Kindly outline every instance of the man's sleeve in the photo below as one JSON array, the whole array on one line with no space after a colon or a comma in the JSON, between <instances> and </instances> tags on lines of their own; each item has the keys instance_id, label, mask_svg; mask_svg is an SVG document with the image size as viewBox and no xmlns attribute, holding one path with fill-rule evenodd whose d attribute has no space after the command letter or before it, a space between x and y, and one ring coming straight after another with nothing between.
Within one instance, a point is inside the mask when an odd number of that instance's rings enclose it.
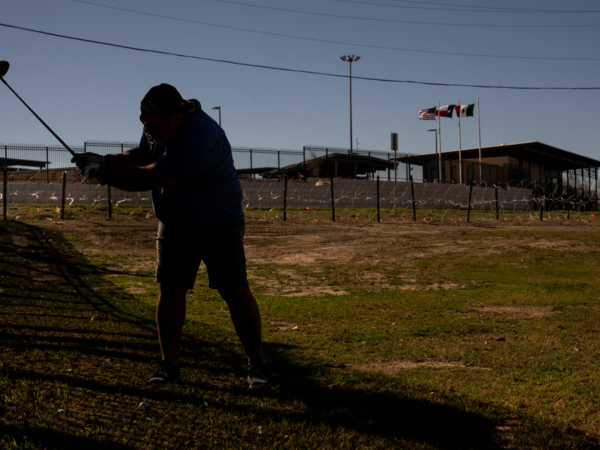
<instances>
[{"instance_id":1,"label":"man's sleeve","mask_svg":"<svg viewBox=\"0 0 600 450\"><path fill-rule=\"evenodd\" d=\"M149 153L149 145L145 132L143 132L140 141L139 148L142 153L146 155Z\"/></svg>"}]
</instances>

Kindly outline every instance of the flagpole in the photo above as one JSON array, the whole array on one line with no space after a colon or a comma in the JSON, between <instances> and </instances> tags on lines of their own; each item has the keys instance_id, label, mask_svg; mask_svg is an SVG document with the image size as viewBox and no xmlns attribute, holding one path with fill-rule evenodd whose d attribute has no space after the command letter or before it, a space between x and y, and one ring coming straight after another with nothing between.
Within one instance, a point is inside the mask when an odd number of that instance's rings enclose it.
<instances>
[{"instance_id":1,"label":"flagpole","mask_svg":"<svg viewBox=\"0 0 600 450\"><path fill-rule=\"evenodd\" d=\"M482 166L481 145L481 141L480 122L480 118L479 101L479 97L477 97L478 120L478 124L479 144L479 166L480 178L480 182L483 182L482 177Z\"/></svg>"},{"instance_id":2,"label":"flagpole","mask_svg":"<svg viewBox=\"0 0 600 450\"><path fill-rule=\"evenodd\" d=\"M459 111L458 118L458 124L459 156L459 182L461 185L463 181L462 176L462 170L461 141L461 136L460 115L461 117L460 110L460 101L458 98L457 102L457 106L459 106L458 111Z\"/></svg>"},{"instance_id":3,"label":"flagpole","mask_svg":"<svg viewBox=\"0 0 600 450\"><path fill-rule=\"evenodd\" d=\"M438 170L440 175L440 182L441 180L441 155L442 151L441 130L441 122L439 114L435 114L437 115L438 123L438 127L439 147L439 166ZM440 103L438 100L438 104L436 112L440 113L439 112Z\"/></svg>"}]
</instances>

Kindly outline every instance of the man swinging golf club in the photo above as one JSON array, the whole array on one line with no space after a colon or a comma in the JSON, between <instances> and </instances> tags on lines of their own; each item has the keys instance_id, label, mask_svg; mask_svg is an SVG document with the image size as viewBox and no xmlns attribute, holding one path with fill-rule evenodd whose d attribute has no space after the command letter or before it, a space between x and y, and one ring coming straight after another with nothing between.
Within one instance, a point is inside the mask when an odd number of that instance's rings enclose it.
<instances>
[{"instance_id":1,"label":"man swinging golf club","mask_svg":"<svg viewBox=\"0 0 600 450\"><path fill-rule=\"evenodd\" d=\"M80 154L73 160L91 183L108 184L127 191L143 191L152 189L153 210L159 221L157 241L157 263L156 280L160 285L157 313L157 324L162 357L160 365L148 382L152 385L162 385L180 381L180 345L186 310L186 293L193 287L200 262L205 261L209 279L209 287L217 290L228 305L233 324L248 357L248 378L251 388L271 386L271 381L266 373L261 352L261 321L258 306L248 286L243 242L244 218L241 203L243 196L240 183L234 167L230 145L222 128L202 110L198 100L184 100L174 86L162 84L151 88L142 101L140 119L144 126L140 147L121 154L99 155L91 153Z\"/></svg>"}]
</instances>

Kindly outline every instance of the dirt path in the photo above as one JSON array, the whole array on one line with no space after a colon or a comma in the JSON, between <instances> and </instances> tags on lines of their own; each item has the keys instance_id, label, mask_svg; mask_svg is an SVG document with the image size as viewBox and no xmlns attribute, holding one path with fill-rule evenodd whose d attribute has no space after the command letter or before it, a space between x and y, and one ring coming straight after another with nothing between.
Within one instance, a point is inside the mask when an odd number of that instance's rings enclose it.
<instances>
[{"instance_id":1,"label":"dirt path","mask_svg":"<svg viewBox=\"0 0 600 450\"><path fill-rule=\"evenodd\" d=\"M512 249L527 247L573 251L583 253L597 250L586 242L586 234L600 230L600 223L575 221L541 221L459 222L378 222L366 220L345 220L334 222L327 220L272 220L252 215L251 210L247 216L245 243L249 277L252 281L255 292L269 295L294 296L343 295L354 289L372 292L399 292L413 290L450 290L464 287L458 284L430 279L426 282L419 281L420 273L414 266L419 260L437 255L458 260L495 254ZM156 259L155 240L158 224L157 220L149 210L132 211L128 214L117 213L111 221L99 210L69 212L64 220L57 220L57 213L51 209L32 212L30 208L22 212L18 219L31 220L37 225L59 231L64 235L71 237L73 242L86 257L107 255L115 258L121 270L154 272Z\"/></svg>"},{"instance_id":2,"label":"dirt path","mask_svg":"<svg viewBox=\"0 0 600 450\"><path fill-rule=\"evenodd\" d=\"M453 224L429 222L405 223L381 223L362 221L346 221L342 222L320 221L290 222L254 220L250 218L247 222L245 241L248 260L256 264L269 263L304 265L348 264L357 265L387 263L409 264L416 259L441 253L453 253L484 254L496 251L499 247L506 248L525 245L541 248L567 249L577 246L577 251L585 251L585 242L573 243L572 234L578 232L591 232L600 230L600 225L570 222L528 222L515 224L500 222L496 227L487 222L483 224ZM143 215L120 216L110 221L98 214L90 215L77 214L66 220L50 220L36 224L59 231L68 236L73 236L75 241L87 255L101 252L110 254L114 252L134 255L154 253L157 221L154 217L147 218Z\"/></svg>"}]
</instances>

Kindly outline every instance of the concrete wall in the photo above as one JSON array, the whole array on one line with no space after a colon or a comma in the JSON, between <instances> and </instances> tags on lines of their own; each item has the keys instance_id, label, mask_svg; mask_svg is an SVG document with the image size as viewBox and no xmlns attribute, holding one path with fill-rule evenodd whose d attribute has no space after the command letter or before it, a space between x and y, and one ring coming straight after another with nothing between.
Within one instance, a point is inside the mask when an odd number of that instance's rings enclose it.
<instances>
[{"instance_id":1,"label":"concrete wall","mask_svg":"<svg viewBox=\"0 0 600 450\"><path fill-rule=\"evenodd\" d=\"M469 195L469 186L429 183L415 183L414 186L417 209L452 209L467 208ZM331 188L329 179L308 178L307 182L288 180L287 207L331 207ZM376 181L336 179L333 184L337 208L375 208L377 195ZM33 183L9 183L7 193L8 204L52 204L61 205L62 185L58 183L53 184ZM243 207L283 207L284 182L279 181L255 180L257 181L241 181L244 194ZM108 204L107 188L98 185L78 184L66 184L66 205L77 204ZM530 210L534 205L532 191L527 189L511 188L507 190L498 190L499 198L502 209L521 210ZM151 204L151 192L131 193L112 188L111 195L113 204L146 205ZM479 209L495 209L494 188L473 187L472 208ZM398 208L412 208L410 183L398 181L396 192L396 204ZM382 208L394 208L394 182L382 181L380 185L380 204Z\"/></svg>"}]
</instances>

